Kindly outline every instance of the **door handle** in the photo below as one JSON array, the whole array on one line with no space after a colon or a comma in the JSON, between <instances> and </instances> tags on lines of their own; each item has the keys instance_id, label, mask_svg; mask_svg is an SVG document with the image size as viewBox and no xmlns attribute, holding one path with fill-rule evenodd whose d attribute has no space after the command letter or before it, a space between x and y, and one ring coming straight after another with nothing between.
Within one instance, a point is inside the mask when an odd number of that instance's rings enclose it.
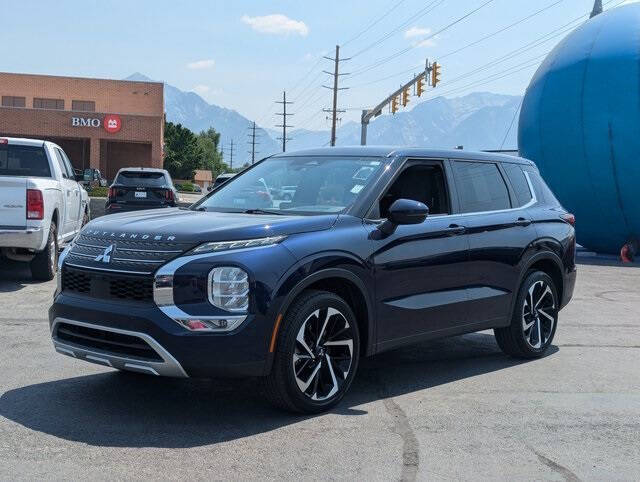
<instances>
[{"instance_id":1,"label":"door handle","mask_svg":"<svg viewBox=\"0 0 640 482\"><path fill-rule=\"evenodd\" d=\"M450 224L448 229L446 230L448 234L453 235L461 234L465 232L466 231L466 227L458 225L459 224Z\"/></svg>"},{"instance_id":2,"label":"door handle","mask_svg":"<svg viewBox=\"0 0 640 482\"><path fill-rule=\"evenodd\" d=\"M522 217L519 217L515 222L514 224L517 226L524 226L524 227L528 226L533 222L529 219L526 219Z\"/></svg>"}]
</instances>

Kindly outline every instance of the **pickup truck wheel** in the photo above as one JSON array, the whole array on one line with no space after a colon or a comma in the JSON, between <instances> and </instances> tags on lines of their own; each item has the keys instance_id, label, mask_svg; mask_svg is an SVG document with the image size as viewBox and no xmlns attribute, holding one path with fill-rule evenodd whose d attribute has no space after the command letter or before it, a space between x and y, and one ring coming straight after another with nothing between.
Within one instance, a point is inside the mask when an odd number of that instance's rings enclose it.
<instances>
[{"instance_id":1,"label":"pickup truck wheel","mask_svg":"<svg viewBox=\"0 0 640 482\"><path fill-rule=\"evenodd\" d=\"M55 277L57 270L58 255L57 232L56 224L52 221L50 228L46 246L44 250L36 254L30 264L32 275L34 279L42 281L47 281L51 280Z\"/></svg>"},{"instance_id":2,"label":"pickup truck wheel","mask_svg":"<svg viewBox=\"0 0 640 482\"><path fill-rule=\"evenodd\" d=\"M344 300L330 292L310 290L305 292L295 301L283 320L271 373L265 379L265 394L272 403L289 411L312 414L328 410L340 402L350 386L357 370L359 357L359 336L357 322L352 310Z\"/></svg>"}]
</instances>

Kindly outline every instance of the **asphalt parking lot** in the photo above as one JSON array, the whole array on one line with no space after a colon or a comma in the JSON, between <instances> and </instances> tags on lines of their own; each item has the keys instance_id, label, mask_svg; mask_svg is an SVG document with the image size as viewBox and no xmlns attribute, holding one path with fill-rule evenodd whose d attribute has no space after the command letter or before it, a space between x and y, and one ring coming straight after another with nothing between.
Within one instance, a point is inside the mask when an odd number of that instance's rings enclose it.
<instances>
[{"instance_id":1,"label":"asphalt parking lot","mask_svg":"<svg viewBox=\"0 0 640 482\"><path fill-rule=\"evenodd\" d=\"M47 314L55 283L34 283L22 265L2 261L0 275L0 479L276 479L443 480L458 479L639 480L640 471L640 267L603 266L596 257L581 265L574 300L561 314L558 331L551 353L543 359L523 363L503 356L488 331L389 352L364 361L352 389L340 406L330 413L314 417L292 416L266 406L252 381L173 380L123 374L56 354L49 340Z\"/></svg>"}]
</instances>

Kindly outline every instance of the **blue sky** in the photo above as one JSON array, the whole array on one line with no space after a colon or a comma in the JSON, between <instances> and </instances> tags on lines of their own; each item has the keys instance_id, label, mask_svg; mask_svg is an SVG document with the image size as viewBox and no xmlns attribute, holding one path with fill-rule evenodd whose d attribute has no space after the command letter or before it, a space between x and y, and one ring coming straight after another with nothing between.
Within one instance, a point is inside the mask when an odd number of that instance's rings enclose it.
<instances>
[{"instance_id":1,"label":"blue sky","mask_svg":"<svg viewBox=\"0 0 640 482\"><path fill-rule=\"evenodd\" d=\"M318 129L329 126L320 108L330 106L330 92L319 85L329 85L330 78L320 70L332 70L331 62L319 59L324 55L333 56L336 43L342 45L342 56L354 56L341 67L353 75L341 77L341 85L351 88L340 93L339 106L348 109L343 120L358 120L361 108L375 104L421 69L426 57L442 61L442 84L421 99L413 97L410 106L438 94L452 97L479 90L510 94L522 94L538 62L566 33L558 29L590 11L594 0L490 0L460 0L256 1L165 1L155 0L119 1L64 0L58 1L0 0L4 19L0 35L3 71L111 78L123 78L136 71L186 90L196 91L209 102L233 109L269 128L276 123L273 113L285 87L296 102L289 110L297 114L291 121L295 126ZM469 45L535 13L532 18L476 44ZM480 7L475 13L449 28L443 28ZM609 0L609 8L623 0ZM565 29L579 25L577 20Z\"/></svg>"}]
</instances>

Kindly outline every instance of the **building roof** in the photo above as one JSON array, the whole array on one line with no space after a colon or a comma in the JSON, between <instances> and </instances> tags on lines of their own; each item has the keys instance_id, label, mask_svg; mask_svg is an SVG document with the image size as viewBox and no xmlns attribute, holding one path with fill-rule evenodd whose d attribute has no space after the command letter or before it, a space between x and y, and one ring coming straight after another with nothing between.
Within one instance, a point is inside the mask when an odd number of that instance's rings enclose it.
<instances>
[{"instance_id":1,"label":"building roof","mask_svg":"<svg viewBox=\"0 0 640 482\"><path fill-rule=\"evenodd\" d=\"M194 180L199 181L212 181L213 179L211 171L207 170L196 170L194 176Z\"/></svg>"},{"instance_id":2,"label":"building roof","mask_svg":"<svg viewBox=\"0 0 640 482\"><path fill-rule=\"evenodd\" d=\"M442 149L411 147L385 146L348 146L346 147L335 147L315 148L276 154L274 157L317 156L336 156L391 157L421 157L451 159L486 160L495 160L506 162L524 164L534 164L526 159L514 156L480 151L476 151L453 149Z\"/></svg>"}]
</instances>

